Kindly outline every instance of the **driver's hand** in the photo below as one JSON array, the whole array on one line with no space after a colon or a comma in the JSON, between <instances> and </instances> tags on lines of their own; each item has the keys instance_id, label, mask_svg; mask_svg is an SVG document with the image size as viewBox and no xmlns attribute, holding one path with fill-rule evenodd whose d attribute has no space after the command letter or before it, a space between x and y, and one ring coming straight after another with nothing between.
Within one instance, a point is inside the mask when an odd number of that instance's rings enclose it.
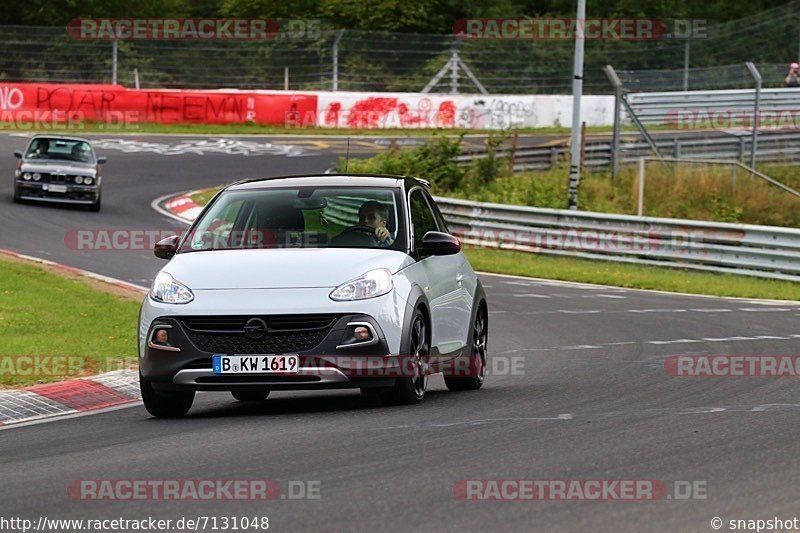
<instances>
[{"instance_id":1,"label":"driver's hand","mask_svg":"<svg viewBox=\"0 0 800 533\"><path fill-rule=\"evenodd\" d=\"M375 234L378 241L384 242L389 240L390 238L390 233L386 227L380 227L375 230Z\"/></svg>"}]
</instances>

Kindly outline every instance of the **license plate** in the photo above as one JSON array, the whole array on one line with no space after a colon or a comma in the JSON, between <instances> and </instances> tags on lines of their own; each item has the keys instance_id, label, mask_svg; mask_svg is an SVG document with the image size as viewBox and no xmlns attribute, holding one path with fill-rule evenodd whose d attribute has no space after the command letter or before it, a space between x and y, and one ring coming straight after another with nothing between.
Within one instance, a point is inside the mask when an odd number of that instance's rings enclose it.
<instances>
[{"instance_id":1,"label":"license plate","mask_svg":"<svg viewBox=\"0 0 800 533\"><path fill-rule=\"evenodd\" d=\"M216 374L294 374L298 372L299 364L299 356L292 354L286 354L282 355L214 355L212 359L213 373Z\"/></svg>"},{"instance_id":2,"label":"license plate","mask_svg":"<svg viewBox=\"0 0 800 533\"><path fill-rule=\"evenodd\" d=\"M56 184L51 184L48 189L50 192L59 193L66 193L67 191L67 187L66 185Z\"/></svg>"}]
</instances>

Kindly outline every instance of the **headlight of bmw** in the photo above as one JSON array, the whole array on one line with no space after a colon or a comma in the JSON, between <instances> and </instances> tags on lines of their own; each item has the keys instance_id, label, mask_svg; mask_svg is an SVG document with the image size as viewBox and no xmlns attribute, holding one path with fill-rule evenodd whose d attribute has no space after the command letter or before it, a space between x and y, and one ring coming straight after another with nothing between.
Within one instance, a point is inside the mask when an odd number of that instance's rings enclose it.
<instances>
[{"instance_id":1,"label":"headlight of bmw","mask_svg":"<svg viewBox=\"0 0 800 533\"><path fill-rule=\"evenodd\" d=\"M368 272L357 278L347 282L339 286L331 292L329 296L332 300L339 301L350 301L366 299L380 296L390 292L393 286L391 270L380 268Z\"/></svg>"},{"instance_id":2,"label":"headlight of bmw","mask_svg":"<svg viewBox=\"0 0 800 533\"><path fill-rule=\"evenodd\" d=\"M173 278L170 274L162 271L155 279L149 295L153 300L164 303L173 304L185 304L191 302L194 298L192 291L187 287Z\"/></svg>"}]
</instances>

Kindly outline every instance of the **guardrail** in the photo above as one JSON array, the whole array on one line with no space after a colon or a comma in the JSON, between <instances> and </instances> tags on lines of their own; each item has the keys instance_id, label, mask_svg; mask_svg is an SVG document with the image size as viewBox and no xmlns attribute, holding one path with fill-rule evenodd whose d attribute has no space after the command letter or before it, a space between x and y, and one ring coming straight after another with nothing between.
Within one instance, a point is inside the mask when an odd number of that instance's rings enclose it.
<instances>
[{"instance_id":1,"label":"guardrail","mask_svg":"<svg viewBox=\"0 0 800 533\"><path fill-rule=\"evenodd\" d=\"M756 90L752 89L735 90L683 91L666 92L629 93L627 99L640 121L646 124L666 124L679 110L692 112L716 110L743 115L753 114ZM798 110L798 99L800 99L800 90L793 88L787 89L761 89L760 94L760 112L788 111L796 114Z\"/></svg>"},{"instance_id":2,"label":"guardrail","mask_svg":"<svg viewBox=\"0 0 800 533\"><path fill-rule=\"evenodd\" d=\"M742 131L742 135L725 134L712 137L696 137L676 136L669 139L662 135L654 138L654 142L662 155L676 158L725 159L733 161L744 161L750 152L752 138L749 132ZM513 171L544 170L552 168L569 157L569 146L566 140L562 145L516 149L501 149L496 152L497 156L512 159ZM760 132L757 145L757 158L759 163L800 163L800 132ZM611 165L612 144L610 138L597 140L588 139L585 144L584 168L596 170L608 169ZM642 157L653 155L649 146L645 140L622 139L620 146L620 162L624 164L632 164ZM468 151L458 156L454 159L461 164L468 164L474 160L487 157L486 151Z\"/></svg>"},{"instance_id":3,"label":"guardrail","mask_svg":"<svg viewBox=\"0 0 800 533\"><path fill-rule=\"evenodd\" d=\"M665 266L794 281L800 281L800 229L635 216L483 203L437 196L436 200L452 231L468 244L537 253L649 265Z\"/></svg>"},{"instance_id":4,"label":"guardrail","mask_svg":"<svg viewBox=\"0 0 800 533\"><path fill-rule=\"evenodd\" d=\"M682 268L800 282L800 230L791 228L637 216L540 208L478 202L436 196L436 201L452 232L467 244L508 250L609 261ZM354 198L328 202L325 218L343 225L351 225L357 218L357 210L363 199Z\"/></svg>"}]
</instances>

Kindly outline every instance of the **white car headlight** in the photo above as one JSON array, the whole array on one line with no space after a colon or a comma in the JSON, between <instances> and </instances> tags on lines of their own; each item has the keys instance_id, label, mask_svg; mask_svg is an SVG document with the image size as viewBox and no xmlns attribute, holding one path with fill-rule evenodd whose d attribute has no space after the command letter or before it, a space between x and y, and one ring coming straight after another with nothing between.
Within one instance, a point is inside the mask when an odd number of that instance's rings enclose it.
<instances>
[{"instance_id":1,"label":"white car headlight","mask_svg":"<svg viewBox=\"0 0 800 533\"><path fill-rule=\"evenodd\" d=\"M33 173L32 177L34 181L39 181L41 178L41 174L39 173Z\"/></svg>"},{"instance_id":2,"label":"white car headlight","mask_svg":"<svg viewBox=\"0 0 800 533\"><path fill-rule=\"evenodd\" d=\"M74 181L75 183L80 185L81 184L84 182L84 178L81 176L75 176Z\"/></svg>"},{"instance_id":3,"label":"white car headlight","mask_svg":"<svg viewBox=\"0 0 800 533\"><path fill-rule=\"evenodd\" d=\"M329 296L332 300L339 301L350 301L371 298L383 295L391 291L393 284L391 271L384 268L379 268L368 272L357 278L347 282L337 287Z\"/></svg>"},{"instance_id":4,"label":"white car headlight","mask_svg":"<svg viewBox=\"0 0 800 533\"><path fill-rule=\"evenodd\" d=\"M161 272L155 279L149 295L153 300L164 303L175 304L185 304L191 302L194 298L192 291L187 287L174 279L169 273Z\"/></svg>"},{"instance_id":5,"label":"white car headlight","mask_svg":"<svg viewBox=\"0 0 800 533\"><path fill-rule=\"evenodd\" d=\"M26 180L30 180L31 178L31 173L27 172L26 171L23 175L23 179Z\"/></svg>"}]
</instances>

